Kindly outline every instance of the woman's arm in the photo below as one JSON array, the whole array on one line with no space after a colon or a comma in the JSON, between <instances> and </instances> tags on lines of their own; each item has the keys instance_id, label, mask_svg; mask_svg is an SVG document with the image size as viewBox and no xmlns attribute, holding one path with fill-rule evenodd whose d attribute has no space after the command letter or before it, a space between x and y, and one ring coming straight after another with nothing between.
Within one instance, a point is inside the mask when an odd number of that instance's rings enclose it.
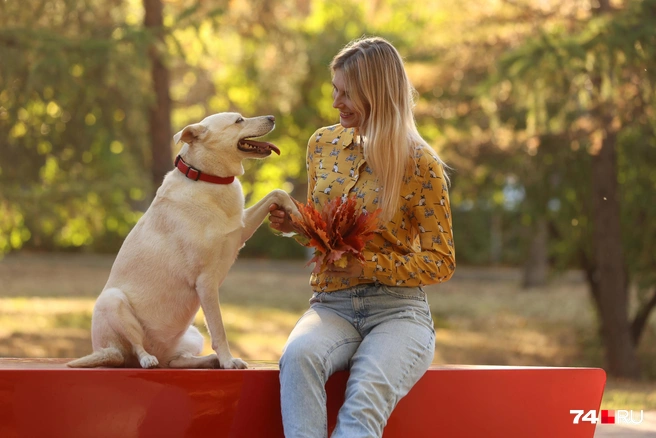
<instances>
[{"instance_id":1,"label":"woman's arm","mask_svg":"<svg viewBox=\"0 0 656 438\"><path fill-rule=\"evenodd\" d=\"M418 252L403 254L393 250L386 254L365 251L364 254L367 261L364 268L364 276L373 278L385 284L411 287L447 281L453 275L455 268L455 249L453 239L451 211L447 187L442 165L429 151L425 150L422 156L418 158L415 176L408 190L422 195L408 200L403 207L407 221L413 231L413 235L418 235L419 245Z\"/></svg>"}]
</instances>

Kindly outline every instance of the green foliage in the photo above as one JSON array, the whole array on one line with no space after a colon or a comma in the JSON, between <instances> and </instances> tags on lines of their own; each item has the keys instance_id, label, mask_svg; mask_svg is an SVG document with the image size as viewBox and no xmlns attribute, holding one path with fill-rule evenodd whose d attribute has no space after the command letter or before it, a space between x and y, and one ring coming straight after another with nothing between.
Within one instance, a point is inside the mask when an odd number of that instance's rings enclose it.
<instances>
[{"instance_id":1,"label":"green foliage","mask_svg":"<svg viewBox=\"0 0 656 438\"><path fill-rule=\"evenodd\" d=\"M618 181L620 185L623 204L622 216L627 263L630 275L641 292L648 290L656 284L656 229L653 225L656 218L656 204L650 201L656 192L656 138L652 129L645 129L645 126L633 126L622 131L620 138L622 147L619 152L618 162L619 166Z\"/></svg>"},{"instance_id":2,"label":"green foliage","mask_svg":"<svg viewBox=\"0 0 656 438\"><path fill-rule=\"evenodd\" d=\"M524 230L521 224L522 217L519 212L500 209L490 209L479 206L478 208L453 210L454 229L454 241L459 243L456 254L457 260L464 260L463 265L487 266L491 264L510 266L520 266L525 258Z\"/></svg>"},{"instance_id":3,"label":"green foliage","mask_svg":"<svg viewBox=\"0 0 656 438\"><path fill-rule=\"evenodd\" d=\"M0 135L5 140L0 168L0 204L8 211L0 226L0 243L9 241L9 246L1 244L3 250L17 249L24 245L41 248L79 247L124 237L140 216L134 207L143 202L149 183L142 170L147 167L146 134L143 129L145 105L147 101L144 57L146 36L134 29L120 29L110 15L122 21L124 12L116 8L116 3L40 2L40 7L28 14L23 14L24 5L4 1L0 30L0 58L11 61L0 64Z\"/></svg>"},{"instance_id":4,"label":"green foliage","mask_svg":"<svg viewBox=\"0 0 656 438\"><path fill-rule=\"evenodd\" d=\"M580 261L581 253L590 255L594 246L591 229L593 223L590 186L590 168L592 157L598 152L603 136L611 130L618 133L618 182L620 186L624 249L631 277L642 287L654 287L656 280L652 274L654 265L653 247L656 242L647 224L656 220L656 212L650 203L645 201L654 190L653 169L656 164L656 149L654 145L654 86L656 82L656 21L652 12L656 6L655 0L628 2L626 9L612 15L605 15L576 23L566 31L560 28L528 40L524 45L502 57L496 77L497 90L510 80L512 87L510 94L514 107L526 112L527 125L525 131L528 139L532 137L539 150L527 163L533 170L533 175L521 177L528 195L535 205L527 205L534 214L544 214L545 199L559 208L548 214L556 236L552 249L561 268L570 267Z\"/></svg>"},{"instance_id":5,"label":"green foliage","mask_svg":"<svg viewBox=\"0 0 656 438\"><path fill-rule=\"evenodd\" d=\"M362 35L381 35L391 40L401 52L418 93L416 116L420 131L452 168L451 196L459 264L519 263L537 219L548 218L553 236L549 253L559 268L577 265L580 248L591 251L590 163L597 126L590 115L608 102L620 109L619 163L626 245L633 278L651 285L653 236L648 225L655 213L648 200L654 188L653 102L656 49L653 0L627 2L626 9L610 18L588 19L574 6L564 12L537 8L530 0L514 2L368 1L343 0L202 2L186 1L164 3L166 44L160 47L171 73L172 119L174 133L213 112L238 111L247 116L275 114L278 127L267 137L281 148L282 156L247 162L242 182L249 204L274 188L284 188L302 200L306 197L305 152L307 139L317 127L338 122L332 103L328 64L346 42ZM54 0L0 3L0 59L0 86L0 148L0 253L25 247L42 248L86 248L114 252L148 204L150 155L147 136L147 108L152 102L147 51L151 36L142 29L143 4L136 0ZM303 257L302 249L262 227L241 254ZM592 72L608 71L599 95L593 95L588 88ZM492 247L500 244L500 254L494 255ZM646 225L632 226L637 217Z\"/></svg>"}]
</instances>

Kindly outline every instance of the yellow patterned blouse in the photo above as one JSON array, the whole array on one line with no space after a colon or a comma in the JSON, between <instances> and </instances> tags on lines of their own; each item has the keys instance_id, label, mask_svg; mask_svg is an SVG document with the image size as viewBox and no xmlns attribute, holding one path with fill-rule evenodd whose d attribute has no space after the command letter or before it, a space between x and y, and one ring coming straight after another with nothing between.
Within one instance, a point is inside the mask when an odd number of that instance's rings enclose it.
<instances>
[{"instance_id":1,"label":"yellow patterned blouse","mask_svg":"<svg viewBox=\"0 0 656 438\"><path fill-rule=\"evenodd\" d=\"M329 292L361 284L378 282L390 286L402 286L413 287L446 281L453 275L455 268L455 255L449 197L442 167L432 149L419 146L415 148L415 167L413 173L405 176L402 188L400 208L394 216L365 248L363 254L366 260L363 275L357 278L334 277L324 274L312 274L310 283L314 291ZM307 154L308 192L310 200L318 211L328 201L338 196L355 196L362 210L371 212L377 209L379 186L371 168L366 164L361 146L354 141L354 129L335 125L317 130L309 140Z\"/></svg>"}]
</instances>

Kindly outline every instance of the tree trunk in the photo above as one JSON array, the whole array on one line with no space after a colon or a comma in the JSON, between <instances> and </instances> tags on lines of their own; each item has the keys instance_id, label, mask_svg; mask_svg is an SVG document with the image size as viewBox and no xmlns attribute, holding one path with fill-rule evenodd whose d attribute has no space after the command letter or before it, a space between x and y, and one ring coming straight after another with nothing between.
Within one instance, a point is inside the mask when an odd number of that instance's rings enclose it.
<instances>
[{"instance_id":1,"label":"tree trunk","mask_svg":"<svg viewBox=\"0 0 656 438\"><path fill-rule=\"evenodd\" d=\"M652 292L651 298L638 310L631 324L631 332L634 345L638 346L642 335L649 319L649 317L653 309L656 308L656 287Z\"/></svg>"},{"instance_id":2,"label":"tree trunk","mask_svg":"<svg viewBox=\"0 0 656 438\"><path fill-rule=\"evenodd\" d=\"M604 136L599 153L592 158L592 202L593 248L592 265L596 270L591 277L597 286L596 295L601 325L601 333L605 348L607 370L612 376L638 380L641 376L628 313L628 274L623 254L620 215L620 204L617 177L617 158L616 153L617 131L612 128L612 103L601 103L597 117L601 126L605 126ZM614 12L609 0L598 0L597 5L593 7L593 15L598 16ZM591 79L597 96L601 96L601 75L597 72L592 74Z\"/></svg>"},{"instance_id":3,"label":"tree trunk","mask_svg":"<svg viewBox=\"0 0 656 438\"><path fill-rule=\"evenodd\" d=\"M606 356L609 375L631 379L640 379L640 372L635 347L631 334L631 328L628 317L628 299L627 276L622 248L619 193L617 181L616 135L615 131L607 130L599 153L593 157L592 168L593 216L593 232L594 264L597 270L595 274L598 287L601 331L606 349Z\"/></svg>"},{"instance_id":4,"label":"tree trunk","mask_svg":"<svg viewBox=\"0 0 656 438\"><path fill-rule=\"evenodd\" d=\"M598 6L595 6L599 13L600 12L610 12L612 9L610 2L610 0L597 0ZM594 4L592 8L595 8Z\"/></svg>"},{"instance_id":5,"label":"tree trunk","mask_svg":"<svg viewBox=\"0 0 656 438\"><path fill-rule=\"evenodd\" d=\"M163 6L161 0L143 0L145 12L144 26L156 36L156 40L149 48L149 56L151 64L151 75L155 100L149 111L149 128L152 156L152 165L151 172L154 191L161 183L166 173L172 168L171 133L171 124L170 120L171 102L169 92L169 72L162 60L162 56L158 48L163 46Z\"/></svg>"},{"instance_id":6,"label":"tree trunk","mask_svg":"<svg viewBox=\"0 0 656 438\"><path fill-rule=\"evenodd\" d=\"M595 310L596 310L600 320L601 320L601 310L599 286L598 271L593 261L592 262L583 249L579 249L579 261L584 271L587 283L595 305Z\"/></svg>"},{"instance_id":7,"label":"tree trunk","mask_svg":"<svg viewBox=\"0 0 656 438\"><path fill-rule=\"evenodd\" d=\"M522 287L525 289L543 286L547 284L548 268L548 221L544 218L539 218L534 226L531 230L532 236L530 245L526 260L523 267L523 274Z\"/></svg>"}]
</instances>

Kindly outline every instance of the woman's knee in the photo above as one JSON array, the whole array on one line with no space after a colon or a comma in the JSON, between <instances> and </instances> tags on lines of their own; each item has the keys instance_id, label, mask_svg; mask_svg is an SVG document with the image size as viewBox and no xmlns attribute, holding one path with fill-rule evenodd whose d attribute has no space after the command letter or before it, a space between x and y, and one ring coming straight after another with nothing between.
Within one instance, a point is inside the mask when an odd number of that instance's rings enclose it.
<instances>
[{"instance_id":1,"label":"woman's knee","mask_svg":"<svg viewBox=\"0 0 656 438\"><path fill-rule=\"evenodd\" d=\"M308 336L301 336L289 340L283 350L279 363L281 371L285 368L291 367L319 369L323 366L324 358L317 348L317 342Z\"/></svg>"}]
</instances>

